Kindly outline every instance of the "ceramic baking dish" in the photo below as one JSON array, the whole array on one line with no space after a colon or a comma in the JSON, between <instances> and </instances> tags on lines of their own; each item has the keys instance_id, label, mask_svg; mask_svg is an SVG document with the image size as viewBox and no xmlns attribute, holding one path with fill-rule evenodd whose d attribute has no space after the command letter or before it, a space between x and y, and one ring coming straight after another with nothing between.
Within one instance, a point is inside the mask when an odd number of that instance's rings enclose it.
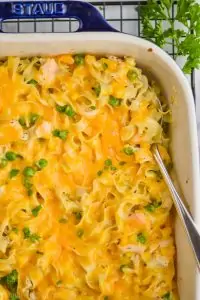
<instances>
[{"instance_id":1,"label":"ceramic baking dish","mask_svg":"<svg viewBox=\"0 0 200 300\"><path fill-rule=\"evenodd\" d=\"M37 33L33 34L8 34L0 33L0 57L10 55L21 56L52 55L71 52L126 56L134 56L138 65L156 77L160 84L171 108L173 117L173 123L171 126L171 151L176 172L180 188L186 199L189 205L197 225L200 227L200 184L198 151L197 134L194 101L191 89L185 76L173 60L162 50L153 44L143 39L116 32L105 21L100 14L94 7L87 3L69 1L65 2L24 2L0 3L0 19L14 19L18 17L26 19L36 17L40 18L57 17L76 17L80 22L79 32L67 34L47 33L41 34ZM177 278L181 300L200 300L200 278L184 232L178 220L176 224L177 266Z\"/></svg>"}]
</instances>

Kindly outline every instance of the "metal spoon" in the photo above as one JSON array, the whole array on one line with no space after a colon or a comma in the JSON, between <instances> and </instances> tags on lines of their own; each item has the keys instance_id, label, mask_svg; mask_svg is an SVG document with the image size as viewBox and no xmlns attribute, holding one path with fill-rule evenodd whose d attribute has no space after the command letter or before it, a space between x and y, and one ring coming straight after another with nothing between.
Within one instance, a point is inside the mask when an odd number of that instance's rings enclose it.
<instances>
[{"instance_id":1,"label":"metal spoon","mask_svg":"<svg viewBox=\"0 0 200 300\"><path fill-rule=\"evenodd\" d=\"M189 211L185 205L183 201L176 190L175 186L174 185L164 164L158 149L158 144L153 144L152 147L153 156L159 167L163 177L168 187L172 197L178 214L182 222L182 224L186 232L189 239L190 244L194 254L199 271L200 271L200 234L194 221ZM158 101L162 111L162 106L159 100ZM161 126L162 124L162 119L161 121Z\"/></svg>"}]
</instances>

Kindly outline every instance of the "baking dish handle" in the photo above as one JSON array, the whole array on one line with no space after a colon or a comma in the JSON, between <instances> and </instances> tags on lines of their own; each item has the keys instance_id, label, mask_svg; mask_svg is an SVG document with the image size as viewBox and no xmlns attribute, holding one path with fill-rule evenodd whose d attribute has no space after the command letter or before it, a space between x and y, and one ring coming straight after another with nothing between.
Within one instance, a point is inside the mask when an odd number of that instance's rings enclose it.
<instances>
[{"instance_id":1,"label":"baking dish handle","mask_svg":"<svg viewBox=\"0 0 200 300\"><path fill-rule=\"evenodd\" d=\"M33 1L11 2L0 2L0 24L3 20L10 19L14 19L21 18L19 19L54 18L76 18L79 22L79 27L78 32L87 31L117 31L109 25L98 10L94 6L89 3L80 1L68 1Z\"/></svg>"}]
</instances>

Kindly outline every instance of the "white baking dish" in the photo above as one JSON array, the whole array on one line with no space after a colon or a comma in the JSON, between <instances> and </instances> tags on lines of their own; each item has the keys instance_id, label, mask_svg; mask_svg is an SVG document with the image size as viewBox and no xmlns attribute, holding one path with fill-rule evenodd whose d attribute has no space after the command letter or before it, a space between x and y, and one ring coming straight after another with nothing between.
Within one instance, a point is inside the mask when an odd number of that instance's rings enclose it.
<instances>
[{"instance_id":1,"label":"white baking dish","mask_svg":"<svg viewBox=\"0 0 200 300\"><path fill-rule=\"evenodd\" d=\"M190 207L195 220L198 226L200 226L200 184L197 134L194 101L190 87L186 79L181 71L174 61L163 51L153 44L143 39L119 33L111 32L95 32L91 33L51 34L25 34L21 35L11 34L0 34L0 57L12 55L19 56L51 55L71 52L113 55L134 56L138 64L143 68L151 72L159 81L168 100L171 107L173 116L172 133L172 142L171 149L175 168L180 187ZM200 278L195 266L195 263L187 239L179 221L177 221L176 228L177 260L178 280L180 300L200 300Z\"/></svg>"}]
</instances>

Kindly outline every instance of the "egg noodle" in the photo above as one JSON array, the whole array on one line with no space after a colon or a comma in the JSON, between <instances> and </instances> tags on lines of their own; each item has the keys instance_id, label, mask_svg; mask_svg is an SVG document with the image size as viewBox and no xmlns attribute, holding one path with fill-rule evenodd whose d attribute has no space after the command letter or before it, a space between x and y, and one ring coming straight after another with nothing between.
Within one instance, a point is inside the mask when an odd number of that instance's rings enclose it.
<instances>
[{"instance_id":1,"label":"egg noodle","mask_svg":"<svg viewBox=\"0 0 200 300\"><path fill-rule=\"evenodd\" d=\"M151 152L151 144L155 142L161 143L159 149L166 166L170 168L171 162L168 152L169 141L164 127L170 120L170 111L163 105L164 114L160 109L156 98L161 97L159 89L154 82L146 77L136 65L134 58L101 57L79 54L73 55L67 54L54 57L32 57L28 58L12 57L1 59L0 64L0 257L0 299L61 300L119 300L178 300L176 288L174 263L175 251L173 232L172 201L168 190ZM163 129L160 124L162 116L165 120Z\"/></svg>"}]
</instances>

